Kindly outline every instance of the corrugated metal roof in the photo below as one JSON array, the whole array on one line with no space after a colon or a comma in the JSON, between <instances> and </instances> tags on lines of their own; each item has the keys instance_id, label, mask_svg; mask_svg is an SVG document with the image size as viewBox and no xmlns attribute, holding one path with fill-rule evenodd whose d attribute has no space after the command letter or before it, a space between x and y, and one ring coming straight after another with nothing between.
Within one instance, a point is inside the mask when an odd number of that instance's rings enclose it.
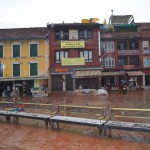
<instances>
[{"instance_id":1,"label":"corrugated metal roof","mask_svg":"<svg viewBox=\"0 0 150 150\"><path fill-rule=\"evenodd\" d=\"M132 15L111 15L110 19L110 23L113 24L130 24L134 23L134 19Z\"/></svg>"}]
</instances>

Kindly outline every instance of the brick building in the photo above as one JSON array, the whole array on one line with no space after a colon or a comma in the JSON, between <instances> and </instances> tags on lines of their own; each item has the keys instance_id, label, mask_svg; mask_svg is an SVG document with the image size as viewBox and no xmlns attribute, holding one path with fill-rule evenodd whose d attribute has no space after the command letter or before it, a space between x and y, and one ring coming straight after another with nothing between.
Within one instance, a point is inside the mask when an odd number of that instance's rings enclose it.
<instances>
[{"instance_id":1,"label":"brick building","mask_svg":"<svg viewBox=\"0 0 150 150\"><path fill-rule=\"evenodd\" d=\"M118 85L119 83L122 79L129 80L129 86L149 86L150 84L150 75L149 77L150 71L150 37L150 23L134 23L134 21L133 16L129 15L125 15L127 16L111 16L110 19L111 24L101 26L101 39L100 37L101 43L101 53L102 51L101 59L103 63L102 82L102 86L106 85L107 80L111 80L112 83L116 83Z\"/></svg>"},{"instance_id":2,"label":"brick building","mask_svg":"<svg viewBox=\"0 0 150 150\"><path fill-rule=\"evenodd\" d=\"M47 27L49 30L49 40L50 58L50 62L51 70L50 68L51 86L51 91L68 91L78 89L80 84L81 84L83 88L99 88L99 86L101 70L99 63L100 48L99 37L100 39L99 24L97 23L61 23L59 24L48 24Z\"/></svg>"}]
</instances>

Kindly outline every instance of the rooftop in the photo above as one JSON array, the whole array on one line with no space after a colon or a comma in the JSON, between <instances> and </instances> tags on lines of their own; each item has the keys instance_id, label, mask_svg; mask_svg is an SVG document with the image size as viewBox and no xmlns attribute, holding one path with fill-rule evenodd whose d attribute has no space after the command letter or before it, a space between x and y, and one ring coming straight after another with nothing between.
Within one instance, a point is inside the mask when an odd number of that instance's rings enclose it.
<instances>
[{"instance_id":1,"label":"rooftop","mask_svg":"<svg viewBox=\"0 0 150 150\"><path fill-rule=\"evenodd\" d=\"M134 23L134 19L133 15L111 15L110 18L109 23L114 24L133 24Z\"/></svg>"},{"instance_id":2,"label":"rooftop","mask_svg":"<svg viewBox=\"0 0 150 150\"><path fill-rule=\"evenodd\" d=\"M0 40L15 39L23 39L38 38L45 38L48 31L46 27L35 27L33 28L16 28L4 29L0 29Z\"/></svg>"}]
</instances>

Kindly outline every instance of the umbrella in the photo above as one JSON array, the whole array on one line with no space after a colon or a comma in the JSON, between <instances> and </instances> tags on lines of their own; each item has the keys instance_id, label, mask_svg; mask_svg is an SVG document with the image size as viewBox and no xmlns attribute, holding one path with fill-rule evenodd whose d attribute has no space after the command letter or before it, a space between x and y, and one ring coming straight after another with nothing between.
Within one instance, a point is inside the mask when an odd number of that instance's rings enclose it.
<instances>
[{"instance_id":1,"label":"umbrella","mask_svg":"<svg viewBox=\"0 0 150 150\"><path fill-rule=\"evenodd\" d=\"M121 80L122 84L126 84L128 82L125 80Z\"/></svg>"}]
</instances>

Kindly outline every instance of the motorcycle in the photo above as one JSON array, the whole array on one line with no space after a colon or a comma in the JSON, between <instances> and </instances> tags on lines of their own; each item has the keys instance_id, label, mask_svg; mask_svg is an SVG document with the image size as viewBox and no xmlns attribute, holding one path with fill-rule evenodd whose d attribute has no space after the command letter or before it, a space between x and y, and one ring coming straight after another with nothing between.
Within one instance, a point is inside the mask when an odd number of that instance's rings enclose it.
<instances>
[{"instance_id":1,"label":"motorcycle","mask_svg":"<svg viewBox=\"0 0 150 150\"><path fill-rule=\"evenodd\" d=\"M123 94L127 94L127 85L125 83L122 87L122 92Z\"/></svg>"}]
</instances>

